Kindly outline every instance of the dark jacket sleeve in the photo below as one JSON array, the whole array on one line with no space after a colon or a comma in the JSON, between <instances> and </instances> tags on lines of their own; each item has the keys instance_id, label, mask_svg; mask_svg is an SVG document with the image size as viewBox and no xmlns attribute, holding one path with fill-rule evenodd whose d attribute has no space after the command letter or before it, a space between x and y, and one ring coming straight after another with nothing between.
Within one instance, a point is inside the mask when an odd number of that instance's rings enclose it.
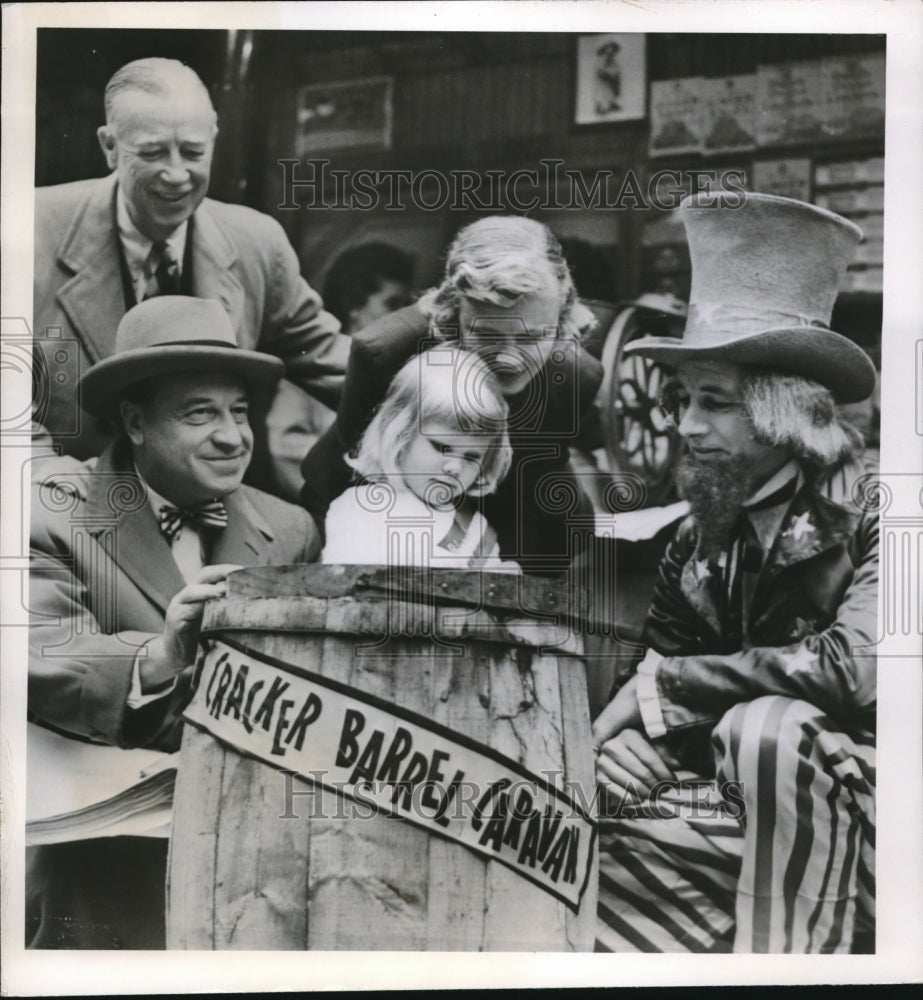
<instances>
[{"instance_id":1,"label":"dark jacket sleeve","mask_svg":"<svg viewBox=\"0 0 923 1000\"><path fill-rule=\"evenodd\" d=\"M282 227L271 217L250 211L242 217L249 232L249 245L255 239L261 240L266 254L266 277L263 321L258 348L283 360L287 378L330 408L336 407L340 399L350 346L350 339L340 331L340 323L333 315L325 311L320 296L302 277L298 259ZM242 214L239 206L223 206L225 214L237 210L236 216Z\"/></svg>"},{"instance_id":2,"label":"dark jacket sleeve","mask_svg":"<svg viewBox=\"0 0 923 1000\"><path fill-rule=\"evenodd\" d=\"M525 572L551 576L564 573L575 556L585 549L594 531L593 505L570 465L570 447L576 445L583 423L593 406L602 377L602 366L573 340L555 351L545 369L540 400L531 399L525 409L538 403L536 427L518 427L514 416L510 434L514 458L509 474L494 495L485 499L484 513L499 535L501 556L518 561Z\"/></svg>"},{"instance_id":3,"label":"dark jacket sleeve","mask_svg":"<svg viewBox=\"0 0 923 1000\"><path fill-rule=\"evenodd\" d=\"M668 731L719 719L731 706L763 696L776 694L809 702L836 719L873 726L876 701L876 667L878 564L878 525L872 517L861 518L853 543L854 572L840 602L834 622L821 631L782 647L759 646L728 654L696 653L692 655L679 654L685 643L695 641L674 589L665 584L656 594L647 638L651 645L666 656L656 667L656 688L664 723ZM667 582L674 571L669 564L665 566Z\"/></svg>"}]
</instances>

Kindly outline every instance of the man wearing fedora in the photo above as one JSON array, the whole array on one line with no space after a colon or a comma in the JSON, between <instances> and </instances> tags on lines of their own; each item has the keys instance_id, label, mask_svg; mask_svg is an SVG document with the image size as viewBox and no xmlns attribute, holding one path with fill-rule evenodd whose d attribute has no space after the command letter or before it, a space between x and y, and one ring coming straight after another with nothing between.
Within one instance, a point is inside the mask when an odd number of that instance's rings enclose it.
<instances>
[{"instance_id":1,"label":"man wearing fedora","mask_svg":"<svg viewBox=\"0 0 923 1000\"><path fill-rule=\"evenodd\" d=\"M284 368L280 359L239 347L228 314L218 301L163 295L131 308L119 324L112 354L88 369L81 382L82 402L94 419L110 419L118 431L97 462L75 470L69 464L34 489L31 523L28 786L34 799L43 786L62 814L83 788L95 802L107 798L116 772L133 778L176 762L163 756L178 751L181 725L178 710L189 687L204 602L223 593L226 574L239 566L312 562L319 554L318 536L311 518L301 509L241 484L253 449L247 411L255 392L273 387ZM122 817L120 824L82 839L79 825L60 842L31 847L27 875L27 940L33 948L164 948L164 887L169 817L168 808Z\"/></svg>"},{"instance_id":2,"label":"man wearing fedora","mask_svg":"<svg viewBox=\"0 0 923 1000\"><path fill-rule=\"evenodd\" d=\"M841 952L866 950L873 939L876 661L878 557L877 520L824 498L817 485L858 453L860 437L839 415L835 404L864 400L873 390L877 374L864 352L828 326L839 283L861 233L851 222L811 205L772 196L718 194L688 198L680 207L692 255L692 286L688 320L682 339L648 337L627 348L674 370L661 402L686 444L677 479L691 509L665 554L645 628L646 656L594 723L598 780L605 791L601 856L599 949L621 951Z\"/></svg>"},{"instance_id":3,"label":"man wearing fedora","mask_svg":"<svg viewBox=\"0 0 923 1000\"><path fill-rule=\"evenodd\" d=\"M60 452L83 460L98 453L107 442L93 422L82 420L75 392L75 373L111 355L120 318L137 302L162 294L181 294L219 301L228 313L239 346L282 358L286 377L326 406L337 407L350 342L300 274L299 261L277 221L252 209L206 198L218 126L208 90L193 70L174 59L143 58L124 65L110 78L105 91L105 122L96 133L110 172L109 176L37 189L35 210L34 329L40 385L36 417ZM263 421L259 417L255 431L258 462L266 462Z\"/></svg>"}]
</instances>

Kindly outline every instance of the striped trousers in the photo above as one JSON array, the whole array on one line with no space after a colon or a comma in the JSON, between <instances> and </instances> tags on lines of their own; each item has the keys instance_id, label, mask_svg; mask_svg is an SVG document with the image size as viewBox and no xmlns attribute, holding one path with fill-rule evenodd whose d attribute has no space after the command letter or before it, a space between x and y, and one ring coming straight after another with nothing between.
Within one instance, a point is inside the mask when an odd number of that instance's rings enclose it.
<instances>
[{"instance_id":1,"label":"striped trousers","mask_svg":"<svg viewBox=\"0 0 923 1000\"><path fill-rule=\"evenodd\" d=\"M736 705L720 720L712 735L717 774L711 790L719 809L709 807L699 786L695 795L676 796L661 802L658 816L620 816L603 822L600 843L600 889L596 951L849 953L855 933L869 934L874 928L874 819L875 756L872 733L848 733L810 704L774 695Z\"/></svg>"}]
</instances>

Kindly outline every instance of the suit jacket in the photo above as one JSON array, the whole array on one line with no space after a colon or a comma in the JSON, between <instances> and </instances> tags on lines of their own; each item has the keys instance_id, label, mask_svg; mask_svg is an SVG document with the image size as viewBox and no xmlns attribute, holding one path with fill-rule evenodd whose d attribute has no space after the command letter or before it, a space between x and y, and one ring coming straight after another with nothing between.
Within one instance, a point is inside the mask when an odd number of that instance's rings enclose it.
<instances>
[{"instance_id":1,"label":"suit jacket","mask_svg":"<svg viewBox=\"0 0 923 1000\"><path fill-rule=\"evenodd\" d=\"M114 176L37 189L35 209L34 332L38 350L37 418L66 453L83 459L100 453L108 440L80 408L75 385L83 369L112 353L117 325L127 309L115 209L117 183ZM339 321L323 310L320 298L301 277L298 260L281 226L270 217L246 207L205 199L192 217L186 261L191 269L192 295L220 300L231 318L240 346L276 355L286 363L286 377L329 406L337 405L349 348L349 338L339 332Z\"/></svg>"},{"instance_id":2,"label":"suit jacket","mask_svg":"<svg viewBox=\"0 0 923 1000\"><path fill-rule=\"evenodd\" d=\"M564 571L583 539L572 531L576 524L592 533L593 508L569 467L569 447L577 438L581 425L592 406L602 378L602 366L574 341L563 341L538 378L516 398L510 400L513 461L510 472L494 494L483 499L483 512L499 537L501 556L519 561L525 571L550 574ZM433 345L428 320L418 307L412 306L388 315L355 335L336 421L309 452L302 467L305 481L301 500L320 525L332 500L344 492L351 480L352 471L342 458L358 442L399 369L413 356Z\"/></svg>"},{"instance_id":3,"label":"suit jacket","mask_svg":"<svg viewBox=\"0 0 923 1000\"><path fill-rule=\"evenodd\" d=\"M694 519L684 520L664 557L645 630L645 642L666 657L655 667L656 694L668 733L714 724L733 705L775 693L811 703L843 724L870 731L875 724L878 563L878 525L874 515L861 515L822 497L806 485L793 498L769 553L755 578L742 648L730 648L726 639L727 603L721 577L694 558L697 537Z\"/></svg>"},{"instance_id":4,"label":"suit jacket","mask_svg":"<svg viewBox=\"0 0 923 1000\"><path fill-rule=\"evenodd\" d=\"M189 684L189 669L182 674L172 695L135 710L126 707L134 661L139 647L162 632L167 604L185 584L150 505L146 488L131 471L126 457L110 446L81 485L65 474L53 484L34 487L31 526L30 587L30 646L28 700L30 719L60 732L97 743L171 751L179 748L180 724L175 711ZM208 562L265 565L316 561L321 547L314 524L303 510L243 485L226 499L228 526L216 534Z\"/></svg>"}]
</instances>

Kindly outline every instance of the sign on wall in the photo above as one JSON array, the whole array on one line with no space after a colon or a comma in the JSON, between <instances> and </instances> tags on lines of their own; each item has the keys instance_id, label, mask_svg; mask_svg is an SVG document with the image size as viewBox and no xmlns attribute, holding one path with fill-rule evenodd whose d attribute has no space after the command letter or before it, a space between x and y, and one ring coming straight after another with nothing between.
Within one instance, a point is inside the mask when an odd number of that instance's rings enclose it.
<instances>
[{"instance_id":1,"label":"sign on wall","mask_svg":"<svg viewBox=\"0 0 923 1000\"><path fill-rule=\"evenodd\" d=\"M320 152L348 150L390 150L392 141L393 99L393 80L389 77L375 77L355 80L309 85L300 88L297 97L297 156L308 157Z\"/></svg>"},{"instance_id":2,"label":"sign on wall","mask_svg":"<svg viewBox=\"0 0 923 1000\"><path fill-rule=\"evenodd\" d=\"M646 113L646 35L642 33L580 35L577 39L575 111L575 124L584 125L627 121L643 119Z\"/></svg>"}]
</instances>

